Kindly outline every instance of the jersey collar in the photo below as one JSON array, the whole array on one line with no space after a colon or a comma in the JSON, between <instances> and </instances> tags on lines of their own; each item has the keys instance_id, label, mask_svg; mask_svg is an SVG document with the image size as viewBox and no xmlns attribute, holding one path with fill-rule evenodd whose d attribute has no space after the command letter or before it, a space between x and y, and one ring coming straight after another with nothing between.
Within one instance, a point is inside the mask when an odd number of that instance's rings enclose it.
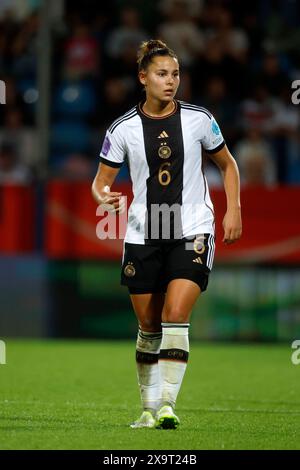
<instances>
[{"instance_id":1,"label":"jersey collar","mask_svg":"<svg viewBox=\"0 0 300 470\"><path fill-rule=\"evenodd\" d=\"M159 120L168 118L177 113L179 108L179 104L177 100L173 100L175 106L172 112L164 116L157 116L157 117L149 115L142 110L144 109L142 109L145 102L145 100L139 103L137 107L138 114L149 119L155 120Z\"/></svg>"}]
</instances>

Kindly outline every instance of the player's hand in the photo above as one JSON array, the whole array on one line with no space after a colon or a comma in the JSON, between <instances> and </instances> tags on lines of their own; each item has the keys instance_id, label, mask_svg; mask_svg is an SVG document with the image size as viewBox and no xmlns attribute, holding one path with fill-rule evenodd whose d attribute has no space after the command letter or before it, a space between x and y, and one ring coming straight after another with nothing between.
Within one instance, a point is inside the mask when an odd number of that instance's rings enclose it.
<instances>
[{"instance_id":1,"label":"player's hand","mask_svg":"<svg viewBox=\"0 0 300 470\"><path fill-rule=\"evenodd\" d=\"M125 209L125 199L121 192L111 192L109 186L105 186L102 191L99 192L99 202L102 208L107 211L113 213L123 213Z\"/></svg>"},{"instance_id":2,"label":"player's hand","mask_svg":"<svg viewBox=\"0 0 300 470\"><path fill-rule=\"evenodd\" d=\"M231 244L238 240L241 236L242 232L241 209L237 207L238 208L228 209L224 217L223 221L223 225L224 233L223 242L227 244Z\"/></svg>"}]
</instances>

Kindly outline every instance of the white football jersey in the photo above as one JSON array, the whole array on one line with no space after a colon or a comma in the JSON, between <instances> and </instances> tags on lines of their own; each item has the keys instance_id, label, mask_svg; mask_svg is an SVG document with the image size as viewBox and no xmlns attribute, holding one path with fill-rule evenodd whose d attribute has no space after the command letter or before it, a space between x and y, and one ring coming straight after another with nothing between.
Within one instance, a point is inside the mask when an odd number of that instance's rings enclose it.
<instances>
[{"instance_id":1,"label":"white football jersey","mask_svg":"<svg viewBox=\"0 0 300 470\"><path fill-rule=\"evenodd\" d=\"M100 155L100 162L119 169L126 158L128 162L134 198L129 208L125 242L139 244L150 243L155 240L167 240L192 236L198 234L209 233L214 234L214 214L207 183L203 170L202 145L207 153L214 153L220 150L225 144L221 131L214 117L204 108L176 100L174 112L161 118L152 117L144 113L140 103L114 122L107 131Z\"/></svg>"}]
</instances>

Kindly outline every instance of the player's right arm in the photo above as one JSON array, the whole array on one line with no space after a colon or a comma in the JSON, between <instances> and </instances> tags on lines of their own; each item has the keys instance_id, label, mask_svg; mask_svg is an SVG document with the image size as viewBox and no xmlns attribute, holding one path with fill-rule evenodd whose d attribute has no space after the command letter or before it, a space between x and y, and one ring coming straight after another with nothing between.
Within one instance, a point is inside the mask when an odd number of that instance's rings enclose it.
<instances>
[{"instance_id":1,"label":"player's right arm","mask_svg":"<svg viewBox=\"0 0 300 470\"><path fill-rule=\"evenodd\" d=\"M122 212L124 208L124 199L121 192L111 192L110 189L122 165L126 151L126 145L124 137L124 130L122 133L122 124L119 125L112 125L113 131L107 130L100 154L100 162L97 173L92 185L92 194L97 203L101 205L107 210L111 212Z\"/></svg>"},{"instance_id":2,"label":"player's right arm","mask_svg":"<svg viewBox=\"0 0 300 470\"><path fill-rule=\"evenodd\" d=\"M118 212L122 209L122 198L121 200L122 193L118 192L111 192L110 189L120 169L121 168L114 168L103 163L100 163L98 169L97 173L94 179L91 190L92 190L92 194L96 202L100 205L104 205L107 210Z\"/></svg>"}]
</instances>

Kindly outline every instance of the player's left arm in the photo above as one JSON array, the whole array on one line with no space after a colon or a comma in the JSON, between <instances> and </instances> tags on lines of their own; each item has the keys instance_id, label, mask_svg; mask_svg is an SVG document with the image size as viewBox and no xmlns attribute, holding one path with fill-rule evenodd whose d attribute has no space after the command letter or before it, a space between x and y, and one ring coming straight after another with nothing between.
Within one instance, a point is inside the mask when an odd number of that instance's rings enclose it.
<instances>
[{"instance_id":1,"label":"player's left arm","mask_svg":"<svg viewBox=\"0 0 300 470\"><path fill-rule=\"evenodd\" d=\"M241 205L240 200L240 182L239 171L235 160L229 151L226 145L216 153L209 153L209 156L220 169L223 179L227 202L227 210L223 220L224 235L223 240L226 244L231 244L240 238L242 233Z\"/></svg>"}]
</instances>

